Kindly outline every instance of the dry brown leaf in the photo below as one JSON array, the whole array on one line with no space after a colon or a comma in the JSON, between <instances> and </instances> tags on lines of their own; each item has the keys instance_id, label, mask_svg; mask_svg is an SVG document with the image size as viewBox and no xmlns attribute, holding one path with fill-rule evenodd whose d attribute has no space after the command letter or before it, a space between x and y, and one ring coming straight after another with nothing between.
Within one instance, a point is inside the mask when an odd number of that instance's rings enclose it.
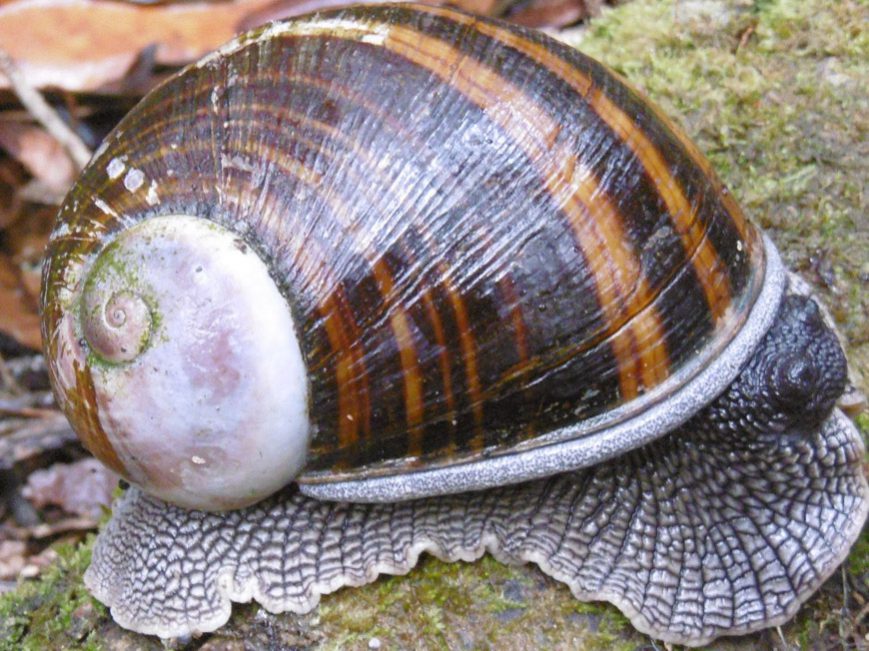
<instances>
[{"instance_id":1,"label":"dry brown leaf","mask_svg":"<svg viewBox=\"0 0 869 651\"><path fill-rule=\"evenodd\" d=\"M118 476L93 458L87 458L71 463L57 463L46 469L33 471L29 476L26 485L22 490L22 495L38 508L43 508L48 505L58 506L68 513L93 518L99 518L103 508L110 505L113 492L118 483Z\"/></svg>"},{"instance_id":2,"label":"dry brown leaf","mask_svg":"<svg viewBox=\"0 0 869 651\"><path fill-rule=\"evenodd\" d=\"M21 269L5 255L0 252L0 330L24 346L38 350L41 348L41 339L39 319L37 294L27 290Z\"/></svg>"},{"instance_id":3,"label":"dry brown leaf","mask_svg":"<svg viewBox=\"0 0 869 651\"><path fill-rule=\"evenodd\" d=\"M5 580L10 580L15 579L26 564L27 545L25 542L16 540L2 540L0 543L0 579Z\"/></svg>"},{"instance_id":4,"label":"dry brown leaf","mask_svg":"<svg viewBox=\"0 0 869 651\"><path fill-rule=\"evenodd\" d=\"M215 3L197 2L153 7L103 0L17 0L0 6L0 44L14 60L31 85L39 88L53 87L75 91L97 90L124 77L135 63L141 52L155 44L155 63L167 65L179 65L196 59L233 37L246 17L267 4L272 0L237 0ZM8 87L8 81L0 75L0 89Z\"/></svg>"},{"instance_id":5,"label":"dry brown leaf","mask_svg":"<svg viewBox=\"0 0 869 651\"><path fill-rule=\"evenodd\" d=\"M0 120L0 146L23 165L33 176L41 181L50 190L56 193L66 191L76 176L75 167L60 143L42 128L16 121Z\"/></svg>"},{"instance_id":6,"label":"dry brown leaf","mask_svg":"<svg viewBox=\"0 0 869 651\"><path fill-rule=\"evenodd\" d=\"M22 276L22 281L30 294L37 296L39 291L40 271L39 267L55 220L57 210L55 206L30 204L25 207L22 218L7 228L4 234L3 249L9 256L12 262L19 266ZM63 193L69 188L63 188Z\"/></svg>"},{"instance_id":7,"label":"dry brown leaf","mask_svg":"<svg viewBox=\"0 0 869 651\"><path fill-rule=\"evenodd\" d=\"M457 7L466 11L482 15L498 17L500 14L504 3L497 0L449 0L445 3L437 3L440 4L447 4L451 6Z\"/></svg>"},{"instance_id":8,"label":"dry brown leaf","mask_svg":"<svg viewBox=\"0 0 869 651\"><path fill-rule=\"evenodd\" d=\"M523 3L510 12L507 17L511 22L531 27L562 27L573 24L590 16L598 14L602 3L601 0L532 0L531 2Z\"/></svg>"},{"instance_id":9,"label":"dry brown leaf","mask_svg":"<svg viewBox=\"0 0 869 651\"><path fill-rule=\"evenodd\" d=\"M263 7L245 17L239 25L239 31L245 31L270 21L292 17L319 10L344 6L355 3L347 0L269 0ZM359 4L379 4L385 0L355 0ZM433 4L431 1L426 4Z\"/></svg>"},{"instance_id":10,"label":"dry brown leaf","mask_svg":"<svg viewBox=\"0 0 869 651\"><path fill-rule=\"evenodd\" d=\"M22 204L19 189L26 181L28 177L27 172L20 163L9 158L0 157L0 231L16 221L20 217Z\"/></svg>"},{"instance_id":11,"label":"dry brown leaf","mask_svg":"<svg viewBox=\"0 0 869 651\"><path fill-rule=\"evenodd\" d=\"M26 472L28 468L40 462L41 455L61 451L67 453L72 450L81 450L66 418L58 411L54 416L32 419L4 418L0 419L0 470L14 469L21 472Z\"/></svg>"},{"instance_id":12,"label":"dry brown leaf","mask_svg":"<svg viewBox=\"0 0 869 651\"><path fill-rule=\"evenodd\" d=\"M122 79L137 87L148 86L133 74L142 57L150 64L178 66L199 58L241 32L271 20L352 3L352 0L232 0L224 2L188 2L150 6L106 0L14 0L0 3L0 44L14 60L30 84L38 88L50 87L75 91L124 92ZM533 0L519 3L519 8L509 11L514 2L502 0L424 0L431 4L449 4L478 14L495 15L508 8L508 19L527 25L554 26L569 24L597 11L603 0ZM8 87L8 81L0 74L0 90ZM355 0L373 3L377 0Z\"/></svg>"}]
</instances>

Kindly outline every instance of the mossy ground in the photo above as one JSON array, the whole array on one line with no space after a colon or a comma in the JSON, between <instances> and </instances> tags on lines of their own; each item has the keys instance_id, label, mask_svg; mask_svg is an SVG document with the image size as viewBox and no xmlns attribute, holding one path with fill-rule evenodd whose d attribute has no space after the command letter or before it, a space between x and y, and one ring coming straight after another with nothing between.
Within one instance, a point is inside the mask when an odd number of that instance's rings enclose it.
<instances>
[{"instance_id":1,"label":"mossy ground","mask_svg":"<svg viewBox=\"0 0 869 651\"><path fill-rule=\"evenodd\" d=\"M584 32L564 35L566 39L615 68L654 99L687 130L752 217L766 229L781 248L789 266L801 272L825 298L845 336L858 385L865 393L869 376L869 232L865 201L869 154L866 134L869 117L869 5L859 0L636 0L603 15ZM386 577L364 588L342 590L326 598L310 616L270 616L255 606L236 607L232 622L219 635L187 643L191 649L291 648L366 649L375 637L384 649L663 649L635 631L614 607L576 602L567 591L532 567L506 567L487 557L474 564L446 564L428 557L407 577ZM0 599L0 649L95 648L162 648L156 640L126 633L111 624L104 609L87 597L80 580L90 549L62 550L60 563L38 581ZM869 589L869 539L859 540L847 562L780 633L773 631L714 643L712 649L852 648L869 642L866 625L857 618ZM869 415L857 419L864 434L869 433Z\"/></svg>"},{"instance_id":2,"label":"mossy ground","mask_svg":"<svg viewBox=\"0 0 869 651\"><path fill-rule=\"evenodd\" d=\"M106 609L89 595L82 582L82 575L90 561L90 541L76 548L67 545L58 547L59 560L43 574L39 581L25 583L15 592L0 599L0 649L38 650L60 648L74 648L86 650L95 650L100 648L97 631L89 624L89 620L107 616Z\"/></svg>"}]
</instances>

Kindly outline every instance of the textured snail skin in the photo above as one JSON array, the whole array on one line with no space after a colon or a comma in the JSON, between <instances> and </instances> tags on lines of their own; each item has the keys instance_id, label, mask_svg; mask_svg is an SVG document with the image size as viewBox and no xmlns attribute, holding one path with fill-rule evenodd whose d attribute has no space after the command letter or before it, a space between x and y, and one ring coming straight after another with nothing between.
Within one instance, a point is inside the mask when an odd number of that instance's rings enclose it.
<instances>
[{"instance_id":1,"label":"textured snail skin","mask_svg":"<svg viewBox=\"0 0 869 651\"><path fill-rule=\"evenodd\" d=\"M786 275L773 246L751 225L693 146L652 107L604 67L537 33L441 8L397 5L334 11L272 25L239 39L164 84L132 111L101 148L62 208L44 272L44 332L55 391L73 426L92 451L147 491L199 509L227 508L259 499L244 478L240 495L196 494L178 468L246 464L249 459L199 457L195 437L208 441L217 428L176 425L187 400L208 412L213 403L185 394L184 374L161 379L183 352L174 338L189 306L223 301L181 281L173 292L154 292L166 264L143 253L164 225L191 246L201 228L211 228L274 281L278 308L241 296L253 309L249 319L205 320L191 331L243 338L284 318L286 339L272 355L255 354L249 367L253 386L268 386L271 365L297 346L304 372L292 372L249 410L292 443L290 475L305 460L298 483L243 509L218 514L178 508L131 488L97 542L86 582L123 626L166 637L214 629L227 620L231 601L257 600L271 610L309 611L324 592L373 580L379 572L407 572L423 550L450 560L478 558L486 549L507 562L535 562L583 599L610 599L641 629L665 640L694 644L779 623L791 615L843 559L861 529L869 503L859 434L834 405L844 385L847 365L831 325L796 277ZM140 408L140 395L177 386L170 410ZM180 454L153 462L136 451L140 435ZM289 479L269 474L263 492ZM192 246L186 270L203 264ZM552 453L586 445L580 457ZM228 438L245 436L245 427L227 428ZM314 500L312 492L355 502ZM208 380L220 387L228 367Z\"/></svg>"},{"instance_id":2,"label":"textured snail skin","mask_svg":"<svg viewBox=\"0 0 869 651\"><path fill-rule=\"evenodd\" d=\"M666 641L697 647L718 636L746 633L785 622L839 565L860 532L867 510L867 487L858 469L865 452L851 422L837 412L815 439L751 450L720 434L692 430L690 424L641 450L590 469L498 489L389 504L328 503L303 496L294 486L254 507L222 514L182 510L131 489L114 506L114 516L98 540L84 581L97 598L111 606L112 617L121 625L143 633L171 637L218 629L229 619L231 603L255 600L272 612L308 612L324 593L373 581L380 574L405 574L425 551L447 561L473 561L488 552L505 563L535 562L544 572L568 585L578 600L609 600L623 611L637 629Z\"/></svg>"}]
</instances>

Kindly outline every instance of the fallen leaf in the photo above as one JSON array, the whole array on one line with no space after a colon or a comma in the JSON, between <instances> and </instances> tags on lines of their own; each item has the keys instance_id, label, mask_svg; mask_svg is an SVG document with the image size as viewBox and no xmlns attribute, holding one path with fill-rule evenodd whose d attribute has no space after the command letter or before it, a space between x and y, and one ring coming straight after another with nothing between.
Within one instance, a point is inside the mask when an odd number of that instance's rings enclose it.
<instances>
[{"instance_id":1,"label":"fallen leaf","mask_svg":"<svg viewBox=\"0 0 869 651\"><path fill-rule=\"evenodd\" d=\"M3 250L7 253L14 264L18 265L21 270L23 284L33 296L37 296L39 291L41 261L54 223L57 211L56 205L27 205L22 219L7 228L4 234ZM68 188L64 188L64 195Z\"/></svg>"},{"instance_id":2,"label":"fallen leaf","mask_svg":"<svg viewBox=\"0 0 869 651\"><path fill-rule=\"evenodd\" d=\"M23 473L32 465L40 463L41 455L75 449L80 451L75 433L70 429L68 421L59 411L53 416L35 419L26 419L6 418L0 419L0 471L15 469Z\"/></svg>"},{"instance_id":3,"label":"fallen leaf","mask_svg":"<svg viewBox=\"0 0 869 651\"><path fill-rule=\"evenodd\" d=\"M26 486L22 490L23 496L39 509L50 505L58 506L68 513L75 514L94 519L99 517L103 508L110 505L113 492L118 483L118 476L95 459L87 458L71 463L57 463L46 469L36 470L29 475Z\"/></svg>"},{"instance_id":4,"label":"fallen leaf","mask_svg":"<svg viewBox=\"0 0 869 651\"><path fill-rule=\"evenodd\" d=\"M17 540L2 540L0 543L0 579L5 580L15 579L26 564L27 543Z\"/></svg>"},{"instance_id":5,"label":"fallen leaf","mask_svg":"<svg viewBox=\"0 0 869 651\"><path fill-rule=\"evenodd\" d=\"M4 156L0 161L0 231L16 221L20 217L22 204L19 189L26 181L28 177L27 172L20 163Z\"/></svg>"},{"instance_id":6,"label":"fallen leaf","mask_svg":"<svg viewBox=\"0 0 869 651\"><path fill-rule=\"evenodd\" d=\"M42 128L16 121L0 120L0 146L23 165L33 176L45 184L54 193L66 191L76 176L76 170L72 162L60 143Z\"/></svg>"},{"instance_id":7,"label":"fallen leaf","mask_svg":"<svg viewBox=\"0 0 869 651\"><path fill-rule=\"evenodd\" d=\"M22 270L6 256L0 252L0 331L6 334L22 345L38 350L41 349L41 338L37 294L29 292L23 280Z\"/></svg>"},{"instance_id":8,"label":"fallen leaf","mask_svg":"<svg viewBox=\"0 0 869 651\"><path fill-rule=\"evenodd\" d=\"M246 16L239 25L240 31L246 31L255 27L274 20L279 20L305 14L314 11L340 7L353 3L346 0L270 0L264 6ZM357 4L378 4L385 0L357 0ZM426 4L433 4L431 1Z\"/></svg>"},{"instance_id":9,"label":"fallen leaf","mask_svg":"<svg viewBox=\"0 0 869 651\"><path fill-rule=\"evenodd\" d=\"M54 538L60 534L71 534L71 536L66 536L74 538L76 533L96 529L98 522L98 516L77 516L62 519L55 522L47 523L41 523L26 529L33 539L38 539Z\"/></svg>"},{"instance_id":10,"label":"fallen leaf","mask_svg":"<svg viewBox=\"0 0 869 651\"><path fill-rule=\"evenodd\" d=\"M246 17L272 0L238 0L217 3L201 2L147 6L101 0L18 0L0 5L0 42L30 83L37 88L51 87L75 91L93 91L125 77L146 49L155 45L154 62L162 65L177 66L199 58L235 36ZM0 88L8 88L8 81L0 74Z\"/></svg>"},{"instance_id":11,"label":"fallen leaf","mask_svg":"<svg viewBox=\"0 0 869 651\"><path fill-rule=\"evenodd\" d=\"M483 15L496 17L500 16L503 10L504 3L497 0L448 0L444 3L439 2L436 4L445 4L459 8L472 13Z\"/></svg>"},{"instance_id":12,"label":"fallen leaf","mask_svg":"<svg viewBox=\"0 0 869 651\"><path fill-rule=\"evenodd\" d=\"M518 5L507 14L506 18L515 23L531 27L562 27L573 24L590 16L598 15L603 0L533 0L529 2Z\"/></svg>"}]
</instances>

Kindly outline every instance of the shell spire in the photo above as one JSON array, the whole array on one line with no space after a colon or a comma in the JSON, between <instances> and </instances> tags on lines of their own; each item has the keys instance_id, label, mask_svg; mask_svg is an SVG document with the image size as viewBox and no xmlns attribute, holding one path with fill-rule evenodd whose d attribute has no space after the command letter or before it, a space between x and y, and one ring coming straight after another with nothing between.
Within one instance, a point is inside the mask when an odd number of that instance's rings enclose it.
<instances>
[{"instance_id":1,"label":"shell spire","mask_svg":"<svg viewBox=\"0 0 869 651\"><path fill-rule=\"evenodd\" d=\"M73 298L47 340L56 361L51 367L58 399L83 441L94 453L134 483L159 497L186 506L215 510L236 508L258 501L292 480L304 464L308 446L308 388L305 369L288 306L258 255L231 232L207 220L181 215L165 215L145 220L119 233L88 266L79 284L67 293Z\"/></svg>"}]
</instances>

